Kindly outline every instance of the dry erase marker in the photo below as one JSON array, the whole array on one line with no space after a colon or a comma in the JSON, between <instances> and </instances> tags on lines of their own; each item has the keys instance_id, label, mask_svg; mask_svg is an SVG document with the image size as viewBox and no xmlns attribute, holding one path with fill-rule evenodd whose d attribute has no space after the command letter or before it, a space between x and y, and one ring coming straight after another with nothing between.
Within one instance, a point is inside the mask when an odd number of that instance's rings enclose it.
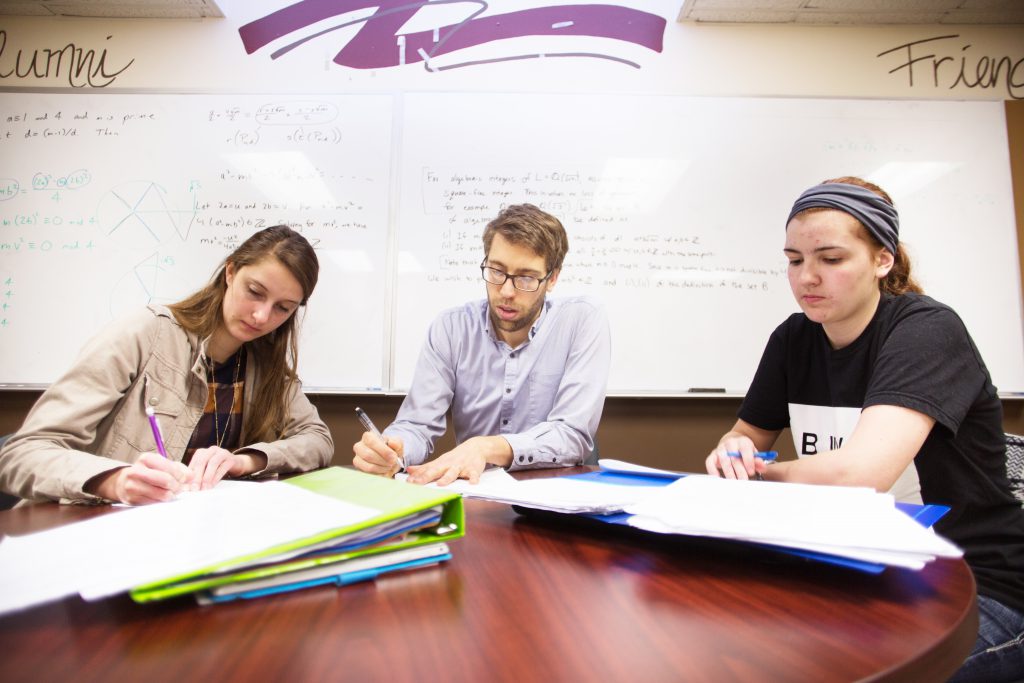
<instances>
[{"instance_id":1,"label":"dry erase marker","mask_svg":"<svg viewBox=\"0 0 1024 683\"><path fill-rule=\"evenodd\" d=\"M159 454L165 458L168 458L165 448L159 425L154 411L152 407L146 406L145 411L150 423L154 438Z\"/></svg>"},{"instance_id":2,"label":"dry erase marker","mask_svg":"<svg viewBox=\"0 0 1024 683\"><path fill-rule=\"evenodd\" d=\"M753 454L753 456L769 462L774 462L777 458L779 454L775 451L758 451ZM727 454L729 457L738 458L742 457L742 453L735 451L728 451Z\"/></svg>"}]
</instances>

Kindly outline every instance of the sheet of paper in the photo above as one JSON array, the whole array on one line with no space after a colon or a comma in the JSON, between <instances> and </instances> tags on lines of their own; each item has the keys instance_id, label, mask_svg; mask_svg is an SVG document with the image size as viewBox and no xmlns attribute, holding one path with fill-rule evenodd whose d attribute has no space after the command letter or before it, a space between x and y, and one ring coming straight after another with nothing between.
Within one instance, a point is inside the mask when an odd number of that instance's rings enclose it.
<instances>
[{"instance_id":1,"label":"sheet of paper","mask_svg":"<svg viewBox=\"0 0 1024 683\"><path fill-rule=\"evenodd\" d=\"M922 556L913 554L835 547L837 546L819 546L807 543L788 544L780 544L763 541L756 541L762 545L824 553L858 561L902 567L914 570L921 570L927 562L935 559L933 555ZM668 534L681 533L652 517L634 517L629 520L629 526L655 533ZM702 532L696 532L689 535L737 540L734 536L723 536ZM748 539L738 539L748 543Z\"/></svg>"},{"instance_id":2,"label":"sheet of paper","mask_svg":"<svg viewBox=\"0 0 1024 683\"><path fill-rule=\"evenodd\" d=\"M686 473L649 467L614 459L599 459L598 464L603 470L611 472L642 475L673 479L677 479L686 475Z\"/></svg>"},{"instance_id":3,"label":"sheet of paper","mask_svg":"<svg viewBox=\"0 0 1024 683\"><path fill-rule=\"evenodd\" d=\"M937 557L958 557L963 554L956 546L915 522L896 508L891 496L877 493L870 489L728 480L693 474L657 490L657 494L626 510L636 516L630 523L650 530L663 529L673 533L719 537L813 550L851 557L880 556L905 559L913 564Z\"/></svg>"},{"instance_id":4,"label":"sheet of paper","mask_svg":"<svg viewBox=\"0 0 1024 683\"><path fill-rule=\"evenodd\" d=\"M499 467L491 467L486 469L481 473L479 483L491 486L499 486L505 484L514 483L517 481L506 469ZM425 485L432 488L441 488L445 490L455 490L460 483L468 484L468 480L462 480L460 479L450 485L443 487L439 487L434 483ZM407 481L409 475L405 472L396 474L394 478L401 481Z\"/></svg>"},{"instance_id":5,"label":"sheet of paper","mask_svg":"<svg viewBox=\"0 0 1024 683\"><path fill-rule=\"evenodd\" d=\"M221 479L215 486L215 490L224 491L231 489L242 489L257 486L264 482L249 480L227 480ZM183 499L200 494L205 493L205 491L183 491L178 494L174 501ZM138 507L124 503L112 503L111 508L132 508Z\"/></svg>"},{"instance_id":6,"label":"sheet of paper","mask_svg":"<svg viewBox=\"0 0 1024 683\"><path fill-rule=\"evenodd\" d=\"M244 486L230 486L181 496L174 502L125 509L93 519L26 536L5 538L0 547L0 614L77 593L88 599L98 599L147 583L162 580L265 551L276 546L362 521L378 514L376 510L343 502L280 482L269 482Z\"/></svg>"},{"instance_id":7,"label":"sheet of paper","mask_svg":"<svg viewBox=\"0 0 1024 683\"><path fill-rule=\"evenodd\" d=\"M467 497L560 512L608 514L621 511L628 505L636 503L651 495L651 488L615 485L566 477L551 477L539 479L517 480L505 470L496 468L484 471L478 484L471 484L466 480L459 480L442 488L458 492Z\"/></svg>"}]
</instances>

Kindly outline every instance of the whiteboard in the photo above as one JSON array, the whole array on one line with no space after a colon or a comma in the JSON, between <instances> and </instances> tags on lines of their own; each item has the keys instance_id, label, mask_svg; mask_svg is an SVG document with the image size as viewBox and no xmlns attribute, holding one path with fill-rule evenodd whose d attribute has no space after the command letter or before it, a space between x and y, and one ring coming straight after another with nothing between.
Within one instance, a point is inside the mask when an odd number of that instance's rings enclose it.
<instances>
[{"instance_id":1,"label":"whiteboard","mask_svg":"<svg viewBox=\"0 0 1024 683\"><path fill-rule=\"evenodd\" d=\"M478 267L483 255L480 236L487 221L504 205L528 200L561 218L569 234L570 249L553 295L590 294L606 303L611 323L613 355L608 393L621 395L684 394L698 387L745 392L771 330L798 308L789 290L783 253L784 222L793 200L806 188L829 177L857 175L877 182L892 195L901 214L901 233L926 292L955 308L965 321L1000 391L1024 390L1024 335L1005 117L1002 102L948 102L502 94L417 93L404 95L397 232L394 388L408 388L424 332L438 310L486 295Z\"/></svg>"},{"instance_id":2,"label":"whiteboard","mask_svg":"<svg viewBox=\"0 0 1024 683\"><path fill-rule=\"evenodd\" d=\"M148 302L173 302L201 286L228 252L260 226L287 222L303 232L316 246L322 273L302 325L299 372L308 391L405 391L430 320L441 310L485 295L479 272L482 228L505 204L532 201L563 219L570 236L570 251L554 295L588 294L605 302L612 326L613 358L609 392L616 395L683 394L696 387L745 392L770 331L796 308L786 281L782 224L797 193L824 178L850 173L877 181L893 195L902 215L902 233L926 291L962 314L1001 391L1024 391L1024 333L1003 103L448 93L314 95L1 93L0 114L0 384L45 386L70 365L82 343L110 320Z\"/></svg>"},{"instance_id":3,"label":"whiteboard","mask_svg":"<svg viewBox=\"0 0 1024 683\"><path fill-rule=\"evenodd\" d=\"M257 229L284 222L303 233L315 247L321 267L319 281L302 320L299 373L308 391L323 388L360 390L384 388L386 373L386 276L394 98L389 95L27 94L4 92L0 97L0 383L49 384L70 366L83 342L114 318L149 302L171 303L201 287L228 253Z\"/></svg>"}]
</instances>

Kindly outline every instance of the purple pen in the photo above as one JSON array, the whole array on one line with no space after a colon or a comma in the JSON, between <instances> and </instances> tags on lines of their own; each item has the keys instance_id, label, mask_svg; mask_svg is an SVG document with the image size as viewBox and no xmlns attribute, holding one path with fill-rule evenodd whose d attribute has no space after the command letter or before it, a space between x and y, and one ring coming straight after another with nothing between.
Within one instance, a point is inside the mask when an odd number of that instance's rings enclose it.
<instances>
[{"instance_id":1,"label":"purple pen","mask_svg":"<svg viewBox=\"0 0 1024 683\"><path fill-rule=\"evenodd\" d=\"M168 458L165 448L159 425L154 411L152 407L147 406L145 409L146 414L149 420L158 451L164 458Z\"/></svg>"}]
</instances>

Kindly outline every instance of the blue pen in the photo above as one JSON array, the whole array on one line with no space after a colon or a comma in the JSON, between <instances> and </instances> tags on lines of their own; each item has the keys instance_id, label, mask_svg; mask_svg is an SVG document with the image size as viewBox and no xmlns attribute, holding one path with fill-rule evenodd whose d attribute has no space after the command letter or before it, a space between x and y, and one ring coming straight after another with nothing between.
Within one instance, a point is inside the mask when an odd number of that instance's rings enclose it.
<instances>
[{"instance_id":1,"label":"blue pen","mask_svg":"<svg viewBox=\"0 0 1024 683\"><path fill-rule=\"evenodd\" d=\"M776 461L778 454L776 451L756 451L753 456L767 462L772 462ZM742 458L742 453L735 451L727 451L727 455L732 458ZM754 475L755 480L763 482L764 478L760 472L756 472Z\"/></svg>"},{"instance_id":2,"label":"blue pen","mask_svg":"<svg viewBox=\"0 0 1024 683\"><path fill-rule=\"evenodd\" d=\"M775 462L779 454L775 451L759 451L754 453L754 457L770 462ZM729 457L738 458L742 457L741 452L732 451L728 451L727 454Z\"/></svg>"},{"instance_id":3,"label":"blue pen","mask_svg":"<svg viewBox=\"0 0 1024 683\"><path fill-rule=\"evenodd\" d=\"M154 438L159 454L165 458L168 457L166 452L159 425L154 411L152 407L146 406L145 411L150 423Z\"/></svg>"}]
</instances>

